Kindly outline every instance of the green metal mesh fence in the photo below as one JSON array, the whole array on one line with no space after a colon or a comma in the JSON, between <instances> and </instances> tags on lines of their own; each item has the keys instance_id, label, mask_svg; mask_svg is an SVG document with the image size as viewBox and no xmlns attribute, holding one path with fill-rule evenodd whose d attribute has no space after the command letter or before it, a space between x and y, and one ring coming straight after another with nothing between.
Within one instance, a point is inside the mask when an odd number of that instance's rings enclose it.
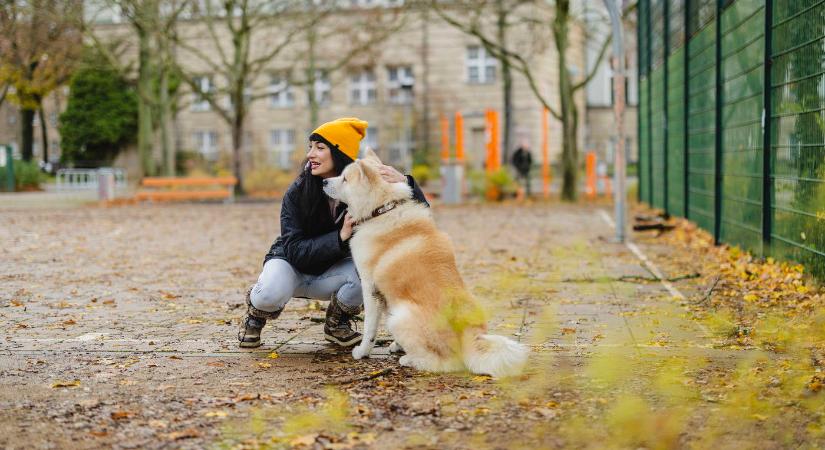
<instances>
[{"instance_id":1,"label":"green metal mesh fence","mask_svg":"<svg viewBox=\"0 0 825 450\"><path fill-rule=\"evenodd\" d=\"M710 22L688 42L688 117L687 122L688 144L687 152L688 166L688 217L707 230L713 230L715 218L715 123L716 119L715 98L716 82L715 78L716 62L715 57L716 31L715 22Z\"/></svg>"},{"instance_id":2,"label":"green metal mesh fence","mask_svg":"<svg viewBox=\"0 0 825 450\"><path fill-rule=\"evenodd\" d=\"M771 113L771 207L772 217L771 246L775 255L803 262L815 272L825 275L825 62L825 1L795 0L791 1L774 1L772 26Z\"/></svg>"},{"instance_id":3,"label":"green metal mesh fence","mask_svg":"<svg viewBox=\"0 0 825 450\"><path fill-rule=\"evenodd\" d=\"M771 256L802 262L815 274L825 278L825 0L642 0L639 4L639 40L640 80L639 128L641 199L674 215L685 215L722 241L746 248L758 255Z\"/></svg>"},{"instance_id":4,"label":"green metal mesh fence","mask_svg":"<svg viewBox=\"0 0 825 450\"><path fill-rule=\"evenodd\" d=\"M723 11L720 17L721 35L721 78L722 174L720 240L748 249L758 255L762 255L762 211L763 177L762 152L763 148L762 129L762 118L764 79L763 75L764 43L764 2L749 0L739 0Z\"/></svg>"}]
</instances>

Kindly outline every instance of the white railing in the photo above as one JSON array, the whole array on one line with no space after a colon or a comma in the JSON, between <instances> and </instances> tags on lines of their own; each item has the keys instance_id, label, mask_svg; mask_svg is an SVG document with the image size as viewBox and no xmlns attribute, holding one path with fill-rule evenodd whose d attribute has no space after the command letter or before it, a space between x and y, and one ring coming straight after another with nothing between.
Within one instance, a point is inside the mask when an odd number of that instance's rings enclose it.
<instances>
[{"instance_id":1,"label":"white railing","mask_svg":"<svg viewBox=\"0 0 825 450\"><path fill-rule=\"evenodd\" d=\"M56 186L58 191L83 190L94 190L99 188L99 176L103 173L110 173L114 174L114 182L116 188L125 188L127 185L125 172L121 169L115 168L102 168L98 169L58 169L56 176Z\"/></svg>"}]
</instances>

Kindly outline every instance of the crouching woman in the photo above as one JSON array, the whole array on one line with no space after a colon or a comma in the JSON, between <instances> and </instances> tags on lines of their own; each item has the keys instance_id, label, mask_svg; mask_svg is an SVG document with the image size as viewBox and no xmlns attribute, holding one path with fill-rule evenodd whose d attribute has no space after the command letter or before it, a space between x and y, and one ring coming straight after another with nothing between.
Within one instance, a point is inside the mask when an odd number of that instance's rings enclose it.
<instances>
[{"instance_id":1,"label":"crouching woman","mask_svg":"<svg viewBox=\"0 0 825 450\"><path fill-rule=\"evenodd\" d=\"M354 118L343 118L321 125L310 135L307 160L302 171L284 195L280 217L281 233L265 256L263 269L257 281L246 293L247 311L241 322L238 338L240 347L253 348L261 345L261 332L267 321L277 319L290 299L294 297L331 301L326 310L324 333L327 340L342 346L350 346L361 342L361 334L352 329L352 318L361 311L363 301L360 280L349 251L349 240L353 232L354 221L346 212L347 205L331 200L322 190L323 180L340 175L344 168L355 160L368 125L365 121ZM411 176L406 176L389 166L382 166L380 172L387 182L406 182L412 187L414 200L427 204L423 193Z\"/></svg>"}]
</instances>

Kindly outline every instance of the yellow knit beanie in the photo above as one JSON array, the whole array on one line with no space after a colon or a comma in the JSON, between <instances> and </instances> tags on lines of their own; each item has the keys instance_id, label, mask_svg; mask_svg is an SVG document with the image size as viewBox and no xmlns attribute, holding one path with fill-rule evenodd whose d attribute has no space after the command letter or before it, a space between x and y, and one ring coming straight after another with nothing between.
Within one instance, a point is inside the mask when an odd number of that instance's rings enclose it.
<instances>
[{"instance_id":1,"label":"yellow knit beanie","mask_svg":"<svg viewBox=\"0 0 825 450\"><path fill-rule=\"evenodd\" d=\"M332 147L337 149L353 160L357 159L360 142L366 134L368 123L357 118L341 118L325 123L314 130L310 138L312 141L312 135L317 135L323 138Z\"/></svg>"}]
</instances>

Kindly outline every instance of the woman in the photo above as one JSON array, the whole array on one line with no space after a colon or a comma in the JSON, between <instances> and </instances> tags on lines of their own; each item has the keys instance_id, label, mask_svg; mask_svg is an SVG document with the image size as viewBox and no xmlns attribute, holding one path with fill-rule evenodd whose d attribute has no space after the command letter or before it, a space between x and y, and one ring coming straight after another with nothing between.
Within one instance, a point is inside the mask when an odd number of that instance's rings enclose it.
<instances>
[{"instance_id":1,"label":"woman","mask_svg":"<svg viewBox=\"0 0 825 450\"><path fill-rule=\"evenodd\" d=\"M284 196L281 209L281 234L272 245L264 260L264 266L256 284L246 293L248 309L242 321L238 336L240 347L251 348L261 346L260 333L267 321L277 318L291 297L329 300L324 329L326 339L342 346L350 346L361 342L361 334L352 330L351 318L360 312L362 305L361 283L350 255L348 242L353 232L354 221L346 212L346 205L329 199L322 189L323 179L337 176L357 157L360 143L366 132L367 122L354 118L343 118L320 125L309 137L310 144L306 164L302 172L289 188ZM425 197L411 176L405 176L390 166L383 166L379 172L387 182L406 182L412 187L414 199L427 204Z\"/></svg>"}]
</instances>

